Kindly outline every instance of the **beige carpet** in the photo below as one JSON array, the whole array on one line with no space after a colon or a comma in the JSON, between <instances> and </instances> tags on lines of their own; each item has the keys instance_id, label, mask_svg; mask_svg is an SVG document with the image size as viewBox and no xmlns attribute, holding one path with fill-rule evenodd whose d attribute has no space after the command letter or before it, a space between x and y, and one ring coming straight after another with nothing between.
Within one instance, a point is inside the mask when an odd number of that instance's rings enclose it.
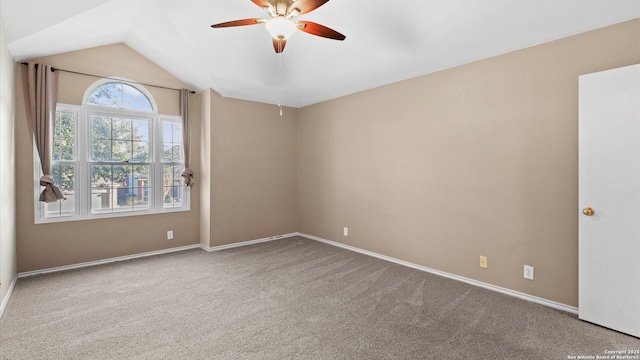
<instances>
[{"instance_id":1,"label":"beige carpet","mask_svg":"<svg viewBox=\"0 0 640 360\"><path fill-rule=\"evenodd\" d=\"M640 340L578 320L576 316L525 301L302 238L291 238L213 253L194 250L20 279L0 323L0 354L3 359L440 359L566 359L571 355L604 355L605 350L640 349Z\"/></svg>"}]
</instances>

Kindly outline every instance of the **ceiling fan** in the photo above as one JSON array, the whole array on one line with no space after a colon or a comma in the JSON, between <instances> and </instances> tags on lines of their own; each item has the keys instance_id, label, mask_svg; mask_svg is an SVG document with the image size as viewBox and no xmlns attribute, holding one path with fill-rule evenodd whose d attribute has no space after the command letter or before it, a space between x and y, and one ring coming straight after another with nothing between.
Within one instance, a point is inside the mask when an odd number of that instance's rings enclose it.
<instances>
[{"instance_id":1,"label":"ceiling fan","mask_svg":"<svg viewBox=\"0 0 640 360\"><path fill-rule=\"evenodd\" d=\"M267 11L271 18L270 19L252 18L232 21L211 25L212 28L219 28L260 24L264 23L266 28L272 36L273 45L277 54L283 51L287 41L296 29L313 35L341 41L347 37L342 34L322 25L309 21L299 20L294 22L293 17L308 13L325 4L328 0L250 0L255 4Z\"/></svg>"}]
</instances>

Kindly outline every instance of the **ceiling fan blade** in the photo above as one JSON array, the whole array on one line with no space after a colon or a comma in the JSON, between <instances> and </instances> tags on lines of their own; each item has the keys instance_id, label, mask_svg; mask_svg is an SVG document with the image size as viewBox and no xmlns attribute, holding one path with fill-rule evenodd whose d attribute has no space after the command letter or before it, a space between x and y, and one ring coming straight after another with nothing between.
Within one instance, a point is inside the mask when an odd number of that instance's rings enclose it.
<instances>
[{"instance_id":1,"label":"ceiling fan blade","mask_svg":"<svg viewBox=\"0 0 640 360\"><path fill-rule=\"evenodd\" d=\"M274 5L272 4L267 0L251 0L252 2L261 8L267 11L271 16L271 17L275 17L276 15Z\"/></svg>"},{"instance_id":2,"label":"ceiling fan blade","mask_svg":"<svg viewBox=\"0 0 640 360\"><path fill-rule=\"evenodd\" d=\"M341 41L345 39L346 36L336 31L322 25L312 22L299 20L301 21L297 21L298 28L302 31L314 35L327 38Z\"/></svg>"},{"instance_id":3,"label":"ceiling fan blade","mask_svg":"<svg viewBox=\"0 0 640 360\"><path fill-rule=\"evenodd\" d=\"M272 38L273 42L274 49L276 53L282 53L285 47L286 43L286 39L280 39Z\"/></svg>"},{"instance_id":4,"label":"ceiling fan blade","mask_svg":"<svg viewBox=\"0 0 640 360\"><path fill-rule=\"evenodd\" d=\"M272 5L266 0L250 0L254 3L261 8L269 7Z\"/></svg>"},{"instance_id":5,"label":"ceiling fan blade","mask_svg":"<svg viewBox=\"0 0 640 360\"><path fill-rule=\"evenodd\" d=\"M245 19L226 22L217 24L211 25L212 28L216 28L231 27L238 26L253 25L265 22L265 20L260 18L252 18L250 19Z\"/></svg>"},{"instance_id":6,"label":"ceiling fan blade","mask_svg":"<svg viewBox=\"0 0 640 360\"><path fill-rule=\"evenodd\" d=\"M299 0L291 4L287 12L289 14L297 10L294 14L295 15L308 13L316 9L324 4L330 0Z\"/></svg>"}]
</instances>

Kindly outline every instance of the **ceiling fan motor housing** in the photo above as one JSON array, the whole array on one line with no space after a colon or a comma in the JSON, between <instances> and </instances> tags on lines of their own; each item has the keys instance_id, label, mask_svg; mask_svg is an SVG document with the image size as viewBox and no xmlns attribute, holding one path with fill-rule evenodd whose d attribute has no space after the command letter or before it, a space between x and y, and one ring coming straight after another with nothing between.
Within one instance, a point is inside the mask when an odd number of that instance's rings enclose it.
<instances>
[{"instance_id":1,"label":"ceiling fan motor housing","mask_svg":"<svg viewBox=\"0 0 640 360\"><path fill-rule=\"evenodd\" d=\"M254 25L264 23L266 28L272 36L274 48L277 53L281 53L284 49L288 38L298 29L309 34L340 41L344 40L346 37L338 32L325 26L313 22L301 20L295 21L291 19L297 15L309 13L324 4L330 0L250 0L255 4L259 6L268 12L271 18L270 19L252 18L232 21L211 25L212 28L219 28L239 26Z\"/></svg>"}]
</instances>

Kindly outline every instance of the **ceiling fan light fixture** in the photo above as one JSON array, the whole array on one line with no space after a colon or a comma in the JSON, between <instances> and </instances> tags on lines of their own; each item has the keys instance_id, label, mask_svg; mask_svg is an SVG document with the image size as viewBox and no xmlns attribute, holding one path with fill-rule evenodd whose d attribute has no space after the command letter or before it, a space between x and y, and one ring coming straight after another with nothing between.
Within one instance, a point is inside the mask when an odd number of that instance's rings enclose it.
<instances>
[{"instance_id":1,"label":"ceiling fan light fixture","mask_svg":"<svg viewBox=\"0 0 640 360\"><path fill-rule=\"evenodd\" d=\"M266 28L274 39L282 39L286 40L293 34L296 29L296 25L293 21L286 18L282 16L278 16L267 21L265 25Z\"/></svg>"}]
</instances>

